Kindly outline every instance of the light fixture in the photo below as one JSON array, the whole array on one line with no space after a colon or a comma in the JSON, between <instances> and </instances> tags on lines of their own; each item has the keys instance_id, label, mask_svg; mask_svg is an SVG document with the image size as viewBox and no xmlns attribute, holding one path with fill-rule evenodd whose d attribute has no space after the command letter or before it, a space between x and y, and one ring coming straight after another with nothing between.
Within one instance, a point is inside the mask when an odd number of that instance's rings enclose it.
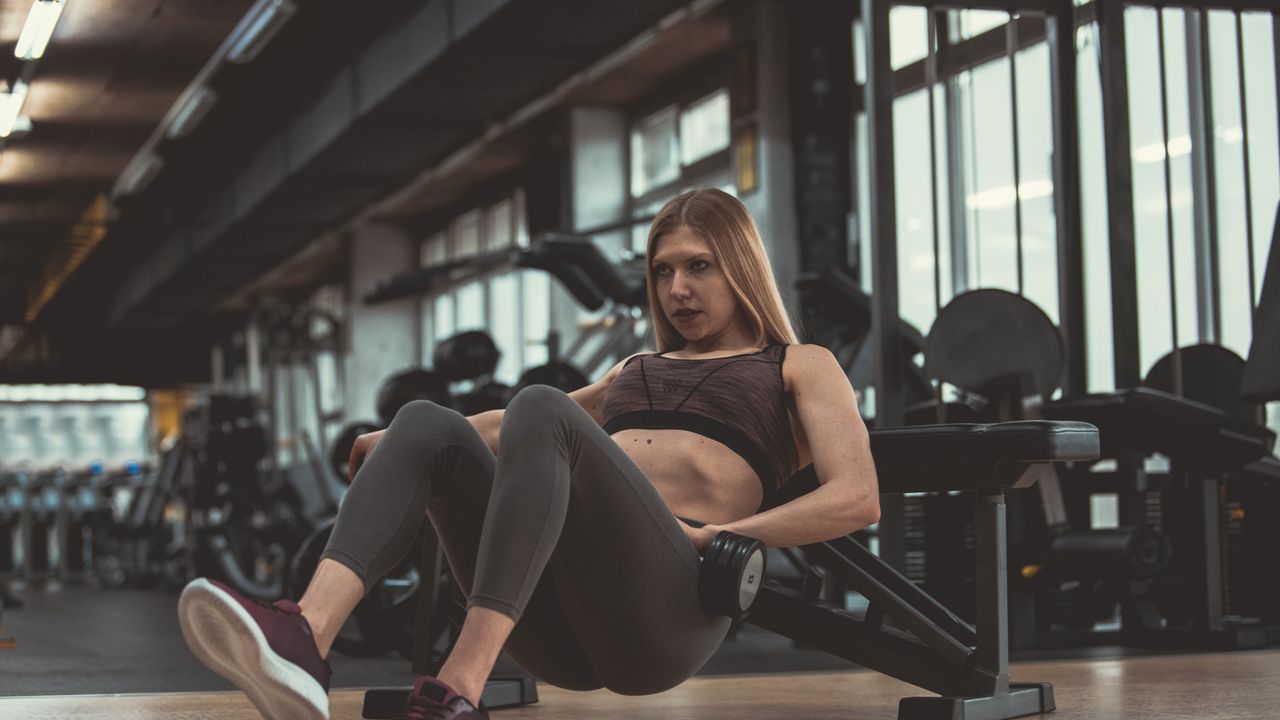
<instances>
[{"instance_id":1,"label":"light fixture","mask_svg":"<svg viewBox=\"0 0 1280 720\"><path fill-rule=\"evenodd\" d=\"M18 81L7 91L0 94L0 138L7 137L13 132L27 95L28 87L24 81Z\"/></svg>"},{"instance_id":2,"label":"light fixture","mask_svg":"<svg viewBox=\"0 0 1280 720\"><path fill-rule=\"evenodd\" d=\"M15 47L14 55L21 60L34 60L42 57L62 13L65 0L36 0L33 4Z\"/></svg>"},{"instance_id":3,"label":"light fixture","mask_svg":"<svg viewBox=\"0 0 1280 720\"><path fill-rule=\"evenodd\" d=\"M217 93L207 86L201 85L188 91L178 103L178 108L164 133L168 139L179 139L188 136L208 113L217 101L218 97Z\"/></svg>"},{"instance_id":4,"label":"light fixture","mask_svg":"<svg viewBox=\"0 0 1280 720\"><path fill-rule=\"evenodd\" d=\"M296 11L297 5L291 0L258 0L232 32L226 59L230 63L243 64L252 61Z\"/></svg>"},{"instance_id":5,"label":"light fixture","mask_svg":"<svg viewBox=\"0 0 1280 720\"><path fill-rule=\"evenodd\" d=\"M128 165L115 186L114 196L132 195L142 192L152 182L162 169L164 164L162 158L152 152L147 154L137 157Z\"/></svg>"}]
</instances>

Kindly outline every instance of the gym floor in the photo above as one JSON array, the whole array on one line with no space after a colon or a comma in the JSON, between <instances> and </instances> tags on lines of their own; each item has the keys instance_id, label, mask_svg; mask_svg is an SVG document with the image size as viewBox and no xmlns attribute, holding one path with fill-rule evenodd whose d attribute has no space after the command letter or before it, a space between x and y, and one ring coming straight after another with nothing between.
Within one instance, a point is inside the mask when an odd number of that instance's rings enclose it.
<instances>
[{"instance_id":1,"label":"gym floor","mask_svg":"<svg viewBox=\"0 0 1280 720\"><path fill-rule=\"evenodd\" d=\"M256 718L252 705L227 683L199 665L186 650L176 623L176 595L160 591L71 588L21 592L26 608L5 612L5 631L17 638L17 649L0 653L0 717L32 719L91 716L98 719L167 717ZM496 711L495 716L508 720L554 716L558 718L736 718L742 716L824 718L894 718L899 698L924 693L891 678L862 670L824 652L792 647L788 640L747 625L706 666L700 676L667 693L637 699L607 692L577 693L540 684L541 703L531 707ZM1084 651L1022 658L1013 665L1014 680L1053 682L1060 709L1052 717L1066 718L1258 718L1272 716L1280 701L1280 650L1211 654L1149 655L1112 648L1096 648ZM357 660L334 655L333 718L359 718L363 687L406 685L410 679L409 663L398 656ZM517 670L505 657L497 669L498 674Z\"/></svg>"}]
</instances>

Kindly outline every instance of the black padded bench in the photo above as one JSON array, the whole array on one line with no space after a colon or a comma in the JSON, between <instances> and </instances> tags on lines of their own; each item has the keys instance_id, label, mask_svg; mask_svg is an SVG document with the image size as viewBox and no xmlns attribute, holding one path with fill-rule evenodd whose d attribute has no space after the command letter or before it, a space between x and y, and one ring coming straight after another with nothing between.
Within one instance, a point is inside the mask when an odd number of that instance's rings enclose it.
<instances>
[{"instance_id":1,"label":"black padded bench","mask_svg":"<svg viewBox=\"0 0 1280 720\"><path fill-rule=\"evenodd\" d=\"M751 623L941 695L902 699L898 718L999 719L1051 711L1055 706L1050 683L1011 684L1008 675L1008 624L1004 494L1007 489L1029 486L1045 464L1096 459L1099 449L1097 428L1081 422L1026 421L991 424L961 424L918 426L872 431L871 443L882 493L965 491L975 496L976 561L975 580L977 608L976 627L970 626L850 536L801 548L812 564L839 578L870 601L865 613L850 612L818 599L820 588L814 582L797 592L766 582L747 621ZM777 505L815 488L817 479L810 469L790 482Z\"/></svg>"},{"instance_id":2,"label":"black padded bench","mask_svg":"<svg viewBox=\"0 0 1280 720\"><path fill-rule=\"evenodd\" d=\"M800 548L811 564L811 579L828 572L870 600L866 612L851 612L819 599L820 583L808 582L797 591L766 580L746 621L938 694L934 697L904 698L898 707L900 719L998 720L1054 710L1052 686L1047 683L1010 683L1008 671L1008 630L1004 492L1031 484L1045 464L1096 459L1100 448L1097 428L1082 422L1027 421L990 424L919 426L872 431L871 444L882 493L965 491L975 497L977 623L971 627L850 536ZM415 673L433 673L441 660L430 648L442 613L433 613L439 592L420 592L415 644ZM492 679L483 700L490 709L537 702L537 690L530 678ZM365 718L391 717L404 701L406 689L368 691L363 712ZM817 478L810 466L795 476L773 502L776 506L817 488ZM424 533L423 578L439 577L441 555L433 533Z\"/></svg>"}]
</instances>

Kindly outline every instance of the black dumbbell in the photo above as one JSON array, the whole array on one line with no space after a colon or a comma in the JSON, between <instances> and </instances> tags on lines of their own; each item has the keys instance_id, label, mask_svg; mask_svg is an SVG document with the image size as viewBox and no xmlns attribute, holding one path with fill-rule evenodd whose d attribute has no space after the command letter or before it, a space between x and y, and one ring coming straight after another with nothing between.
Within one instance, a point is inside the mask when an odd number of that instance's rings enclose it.
<instances>
[{"instance_id":1,"label":"black dumbbell","mask_svg":"<svg viewBox=\"0 0 1280 720\"><path fill-rule=\"evenodd\" d=\"M764 577L766 556L765 545L757 539L722 531L711 542L702 558L699 585L700 602L708 613L727 616L737 620L744 618L750 610Z\"/></svg>"}]
</instances>

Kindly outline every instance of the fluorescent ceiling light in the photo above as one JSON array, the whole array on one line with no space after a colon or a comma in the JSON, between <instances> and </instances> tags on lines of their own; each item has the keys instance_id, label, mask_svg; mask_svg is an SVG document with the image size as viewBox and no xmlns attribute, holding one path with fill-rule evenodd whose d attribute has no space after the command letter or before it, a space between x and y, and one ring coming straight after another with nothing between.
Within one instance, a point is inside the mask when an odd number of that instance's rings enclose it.
<instances>
[{"instance_id":1,"label":"fluorescent ceiling light","mask_svg":"<svg viewBox=\"0 0 1280 720\"><path fill-rule=\"evenodd\" d=\"M232 32L230 44L225 60L232 63L241 64L251 62L270 41L296 11L297 5L291 0L259 0L246 14Z\"/></svg>"},{"instance_id":2,"label":"fluorescent ceiling light","mask_svg":"<svg viewBox=\"0 0 1280 720\"><path fill-rule=\"evenodd\" d=\"M33 4L15 47L14 55L23 60L35 60L43 56L63 9L64 0L37 0Z\"/></svg>"},{"instance_id":3,"label":"fluorescent ceiling light","mask_svg":"<svg viewBox=\"0 0 1280 720\"><path fill-rule=\"evenodd\" d=\"M188 92L179 103L179 108L166 130L165 136L170 139L180 139L190 134L209 112L218 99L217 93L207 86L201 85Z\"/></svg>"},{"instance_id":4,"label":"fluorescent ceiling light","mask_svg":"<svg viewBox=\"0 0 1280 720\"><path fill-rule=\"evenodd\" d=\"M0 138L7 137L13 132L27 95L28 87L25 82L17 81L8 91L0 94Z\"/></svg>"},{"instance_id":5,"label":"fluorescent ceiling light","mask_svg":"<svg viewBox=\"0 0 1280 720\"><path fill-rule=\"evenodd\" d=\"M164 164L162 158L155 154L150 153L137 158L127 166L116 186L116 195L131 195L142 192L152 182L162 169Z\"/></svg>"}]
</instances>

